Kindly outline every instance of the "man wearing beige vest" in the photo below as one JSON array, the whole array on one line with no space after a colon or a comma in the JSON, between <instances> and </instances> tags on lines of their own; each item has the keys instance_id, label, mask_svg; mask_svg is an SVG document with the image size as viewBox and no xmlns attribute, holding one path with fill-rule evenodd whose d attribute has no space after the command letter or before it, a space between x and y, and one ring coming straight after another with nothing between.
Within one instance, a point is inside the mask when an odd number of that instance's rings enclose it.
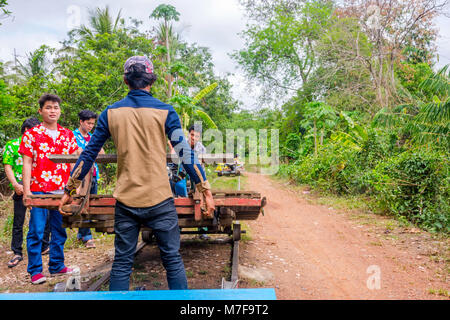
<instances>
[{"instance_id":1,"label":"man wearing beige vest","mask_svg":"<svg viewBox=\"0 0 450 320\"><path fill-rule=\"evenodd\" d=\"M71 197L92 166L102 146L110 136L116 145L118 159L116 188L113 195L116 201L114 229L115 233L115 256L111 272L110 291L129 290L129 281L134 260L134 256L141 224L153 229L159 247L162 261L166 270L169 289L188 289L183 261L179 252L180 242L180 232L178 224L178 218L166 169L166 154L167 136L197 188L203 194L207 211L211 216L215 208L210 186L203 169L183 133L178 115L172 106L164 103L152 96L150 89L156 78L151 61L145 56L135 56L128 59L124 66L124 80L130 90L125 98L106 108L99 117L97 127L90 142L80 156L73 169L60 204L60 213L66 215L61 206L71 202Z\"/></svg>"}]
</instances>

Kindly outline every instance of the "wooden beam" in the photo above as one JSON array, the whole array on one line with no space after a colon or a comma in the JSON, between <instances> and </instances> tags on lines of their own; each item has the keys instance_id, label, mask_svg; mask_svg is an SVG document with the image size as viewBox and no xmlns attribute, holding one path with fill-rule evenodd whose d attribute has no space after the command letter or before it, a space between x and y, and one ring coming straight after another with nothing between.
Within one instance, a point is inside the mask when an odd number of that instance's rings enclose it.
<instances>
[{"instance_id":1,"label":"wooden beam","mask_svg":"<svg viewBox=\"0 0 450 320\"><path fill-rule=\"evenodd\" d=\"M220 207L238 208L239 207L261 207L262 203L261 199L242 198L235 197L231 198L214 198L215 206ZM59 206L60 199L47 197L30 197L32 198L27 198L25 202L27 206L40 207L51 209L57 209ZM105 209L101 208L109 208L114 209L116 202L115 198L91 198L90 201L89 212L101 214ZM174 203L177 208L184 208L179 211L185 213L190 212L196 208L199 210L199 203L200 199L184 198L174 198ZM67 207L68 212L75 212L76 207ZM79 200L75 200L70 206L79 206ZM197 211L198 219L200 219L200 215Z\"/></svg>"},{"instance_id":2,"label":"wooden beam","mask_svg":"<svg viewBox=\"0 0 450 320\"><path fill-rule=\"evenodd\" d=\"M202 154L198 156L198 160L207 164L224 163L229 163L234 161L233 154ZM79 157L80 156L75 154L67 155L57 154L53 154L48 156L49 159L55 163L76 163ZM96 159L96 163L117 163L117 154L99 154ZM167 154L166 159L167 163L179 163L180 159L177 155L173 154Z\"/></svg>"}]
</instances>

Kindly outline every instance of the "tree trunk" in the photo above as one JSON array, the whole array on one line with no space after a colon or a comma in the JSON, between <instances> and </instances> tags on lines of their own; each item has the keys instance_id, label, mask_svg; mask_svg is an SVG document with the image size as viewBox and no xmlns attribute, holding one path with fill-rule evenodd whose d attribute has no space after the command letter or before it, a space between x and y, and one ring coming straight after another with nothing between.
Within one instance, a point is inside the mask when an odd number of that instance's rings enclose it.
<instances>
[{"instance_id":1,"label":"tree trunk","mask_svg":"<svg viewBox=\"0 0 450 320\"><path fill-rule=\"evenodd\" d=\"M315 152L315 156L317 156L318 152L318 148L317 133L316 120L314 120L314 132L313 130L314 138Z\"/></svg>"},{"instance_id":2,"label":"tree trunk","mask_svg":"<svg viewBox=\"0 0 450 320\"><path fill-rule=\"evenodd\" d=\"M171 65L170 54L169 35L168 25L167 20L165 24L166 32L166 41L167 59L168 77L168 99L170 99L172 94L172 78L170 73Z\"/></svg>"}]
</instances>

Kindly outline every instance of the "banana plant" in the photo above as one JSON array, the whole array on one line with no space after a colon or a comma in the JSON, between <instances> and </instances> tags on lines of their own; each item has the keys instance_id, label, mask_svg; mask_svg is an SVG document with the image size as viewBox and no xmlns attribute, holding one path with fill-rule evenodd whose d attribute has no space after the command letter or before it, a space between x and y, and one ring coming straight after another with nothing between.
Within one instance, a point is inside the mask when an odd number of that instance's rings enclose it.
<instances>
[{"instance_id":1,"label":"banana plant","mask_svg":"<svg viewBox=\"0 0 450 320\"><path fill-rule=\"evenodd\" d=\"M318 154L318 146L323 144L323 140L325 135L325 131L331 129L335 124L336 112L332 107L322 102L316 101L306 103L304 110L304 120L301 122L303 126L312 130L312 135L314 139L314 155L317 156Z\"/></svg>"},{"instance_id":2,"label":"banana plant","mask_svg":"<svg viewBox=\"0 0 450 320\"><path fill-rule=\"evenodd\" d=\"M431 101L424 102L419 104L419 112L417 115L413 124L420 128L419 140L423 142L426 141L434 141L438 143L449 143L450 129L450 65L446 65L435 74L431 76L422 82L419 88L425 90L432 92L433 96Z\"/></svg>"},{"instance_id":3,"label":"banana plant","mask_svg":"<svg viewBox=\"0 0 450 320\"><path fill-rule=\"evenodd\" d=\"M200 118L209 128L217 129L217 125L201 107L197 105L200 101L213 91L219 84L215 81L214 83L201 90L192 98L181 94L177 94L170 99L170 102L174 107L179 115L183 130L185 131L191 119L196 116Z\"/></svg>"},{"instance_id":4,"label":"banana plant","mask_svg":"<svg viewBox=\"0 0 450 320\"><path fill-rule=\"evenodd\" d=\"M378 124L390 128L400 128L405 127L411 134L412 138L420 143L432 143L446 147L450 142L450 80L450 65L446 65L436 73L430 76L421 83L419 88L430 97L424 101L418 100L410 104L396 106L391 112L386 109L380 110L374 118L374 124Z\"/></svg>"},{"instance_id":5,"label":"banana plant","mask_svg":"<svg viewBox=\"0 0 450 320\"><path fill-rule=\"evenodd\" d=\"M331 139L336 142L347 148L349 148L357 151L361 151L363 144L368 140L368 134L366 129L362 126L354 122L352 118L347 114L341 110L339 117L344 120L347 126L347 132L343 131L339 131L335 132L331 135Z\"/></svg>"}]
</instances>

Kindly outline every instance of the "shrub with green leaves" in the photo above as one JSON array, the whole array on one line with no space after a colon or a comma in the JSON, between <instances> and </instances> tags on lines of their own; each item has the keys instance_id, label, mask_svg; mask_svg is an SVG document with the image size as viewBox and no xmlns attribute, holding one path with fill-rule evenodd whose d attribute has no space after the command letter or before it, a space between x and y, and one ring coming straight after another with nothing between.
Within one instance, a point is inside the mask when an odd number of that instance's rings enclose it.
<instances>
[{"instance_id":1,"label":"shrub with green leaves","mask_svg":"<svg viewBox=\"0 0 450 320\"><path fill-rule=\"evenodd\" d=\"M355 156L357 152L355 150L343 148L336 144L328 144L321 147L317 156L310 154L300 158L291 165L282 165L279 174L284 177L288 177L298 183L303 184L308 184L318 189L334 193L342 193L347 191L345 177L342 172Z\"/></svg>"},{"instance_id":2,"label":"shrub with green leaves","mask_svg":"<svg viewBox=\"0 0 450 320\"><path fill-rule=\"evenodd\" d=\"M399 216L403 216L412 222L431 231L437 231L450 232L450 206L449 202L450 196L450 181L448 156L436 152L423 150L411 150L382 162L371 171L370 178L370 184L378 206L387 212Z\"/></svg>"},{"instance_id":3,"label":"shrub with green leaves","mask_svg":"<svg viewBox=\"0 0 450 320\"><path fill-rule=\"evenodd\" d=\"M317 157L312 154L301 157L291 164L281 164L278 175L292 180L300 184L307 184L316 189L335 194L344 194L351 195L364 194L374 199L372 205L376 210L399 217L403 217L419 226L431 231L450 232L449 222L450 218L450 180L448 156L438 151L417 149L405 151L392 145L390 134L378 134L369 131L368 138L357 148L348 148L339 141L321 146Z\"/></svg>"}]
</instances>

